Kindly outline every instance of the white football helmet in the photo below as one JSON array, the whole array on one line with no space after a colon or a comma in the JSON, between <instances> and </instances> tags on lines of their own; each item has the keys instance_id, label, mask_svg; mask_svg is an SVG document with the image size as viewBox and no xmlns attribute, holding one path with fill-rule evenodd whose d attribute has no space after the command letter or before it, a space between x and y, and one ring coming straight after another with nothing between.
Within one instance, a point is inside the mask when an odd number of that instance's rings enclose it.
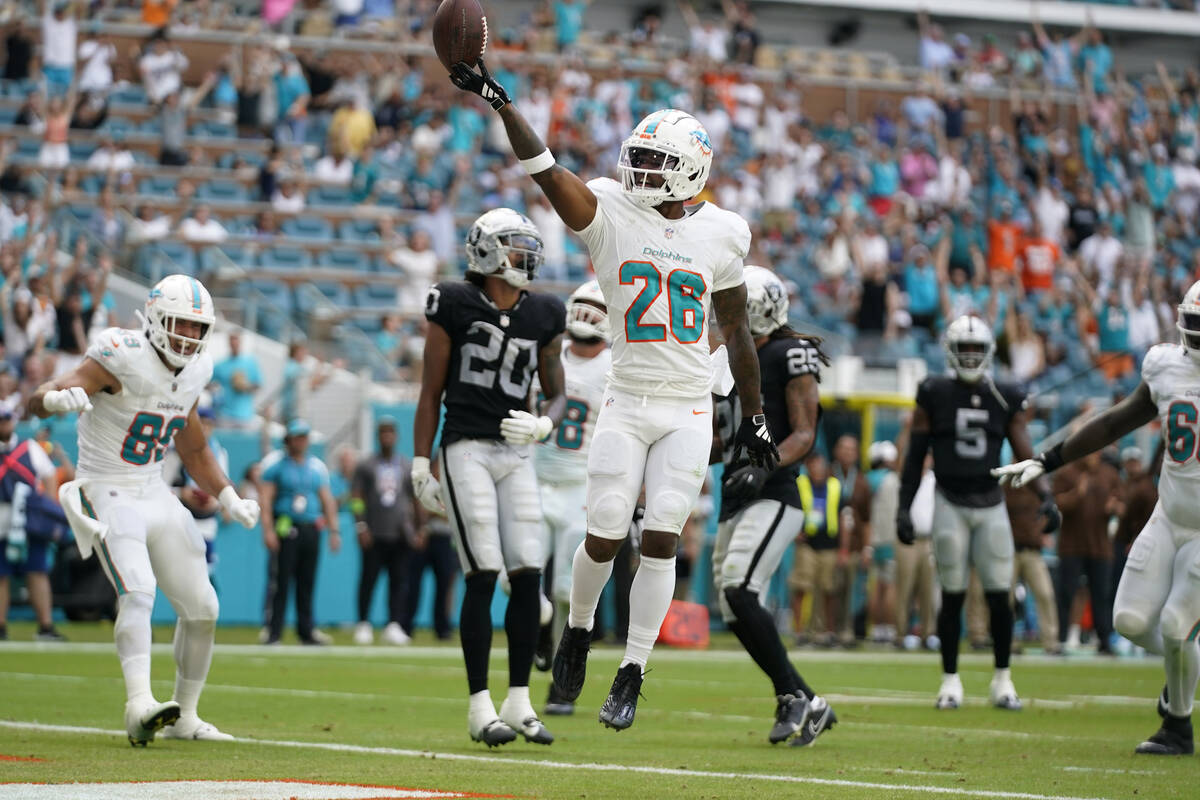
<instances>
[{"instance_id":1,"label":"white football helmet","mask_svg":"<svg viewBox=\"0 0 1200 800\"><path fill-rule=\"evenodd\" d=\"M1182 345L1190 358L1200 364L1200 281L1196 281L1187 291L1182 301L1178 306L1177 327L1180 333Z\"/></svg>"},{"instance_id":2,"label":"white football helmet","mask_svg":"<svg viewBox=\"0 0 1200 800\"><path fill-rule=\"evenodd\" d=\"M788 292L780 279L769 269L758 266L745 266L743 272L747 295L747 317L751 336L767 336L787 323L789 304Z\"/></svg>"},{"instance_id":3,"label":"white football helmet","mask_svg":"<svg viewBox=\"0 0 1200 800\"><path fill-rule=\"evenodd\" d=\"M946 329L943 345L948 366L952 369L960 380L969 383L976 383L986 374L990 367L995 348L995 342L990 327L979 317L972 315L964 315L954 320Z\"/></svg>"},{"instance_id":4,"label":"white football helmet","mask_svg":"<svg viewBox=\"0 0 1200 800\"><path fill-rule=\"evenodd\" d=\"M149 340L168 364L178 369L185 366L205 349L215 323L214 305L208 290L195 278L182 274L173 274L162 279L150 290L144 307L143 328ZM195 322L201 325L199 336L188 336L176 331L180 321Z\"/></svg>"},{"instance_id":5,"label":"white football helmet","mask_svg":"<svg viewBox=\"0 0 1200 800\"><path fill-rule=\"evenodd\" d=\"M571 294L566 303L566 330L570 337L581 340L593 340L600 339L609 340L611 331L607 313L606 301L597 281L591 280L581 285Z\"/></svg>"},{"instance_id":6,"label":"white football helmet","mask_svg":"<svg viewBox=\"0 0 1200 800\"><path fill-rule=\"evenodd\" d=\"M497 208L483 214L473 223L466 240L466 250L469 272L500 277L515 288L523 287L533 279L543 260L544 243L540 233L531 220L518 212L507 208Z\"/></svg>"},{"instance_id":7,"label":"white football helmet","mask_svg":"<svg viewBox=\"0 0 1200 800\"><path fill-rule=\"evenodd\" d=\"M637 205L650 208L668 201L685 201L699 194L707 181L712 161L712 147L706 130L695 117L675 109L664 109L653 113L644 118L622 144L618 166L625 194ZM651 176L662 176L662 185L653 185L648 182Z\"/></svg>"}]
</instances>

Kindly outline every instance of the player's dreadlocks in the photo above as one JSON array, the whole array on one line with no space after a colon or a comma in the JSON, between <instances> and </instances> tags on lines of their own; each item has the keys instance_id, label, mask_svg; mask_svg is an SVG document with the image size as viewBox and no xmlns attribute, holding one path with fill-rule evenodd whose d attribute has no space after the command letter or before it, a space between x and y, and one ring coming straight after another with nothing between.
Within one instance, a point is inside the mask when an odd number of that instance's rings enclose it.
<instances>
[{"instance_id":1,"label":"player's dreadlocks","mask_svg":"<svg viewBox=\"0 0 1200 800\"><path fill-rule=\"evenodd\" d=\"M769 340L790 339L800 340L812 348L823 365L827 367L831 365L831 360L821 347L823 337L813 334L807 334L797 331L788 324L784 324L769 334ZM816 378L820 382L820 375L816 372Z\"/></svg>"}]
</instances>

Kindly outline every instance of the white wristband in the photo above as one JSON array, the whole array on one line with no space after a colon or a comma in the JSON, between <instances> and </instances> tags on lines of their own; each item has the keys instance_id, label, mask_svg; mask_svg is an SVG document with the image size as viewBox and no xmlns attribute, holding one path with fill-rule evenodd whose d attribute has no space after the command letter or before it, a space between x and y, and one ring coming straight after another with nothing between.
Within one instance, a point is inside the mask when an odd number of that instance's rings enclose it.
<instances>
[{"instance_id":1,"label":"white wristband","mask_svg":"<svg viewBox=\"0 0 1200 800\"><path fill-rule=\"evenodd\" d=\"M529 175L534 175L550 169L556 162L554 156L548 148L536 156L526 159L520 160L521 165Z\"/></svg>"},{"instance_id":2,"label":"white wristband","mask_svg":"<svg viewBox=\"0 0 1200 800\"><path fill-rule=\"evenodd\" d=\"M411 472L414 476L421 477L427 476L431 474L430 458L421 456L416 456L412 459L411 466Z\"/></svg>"},{"instance_id":3,"label":"white wristband","mask_svg":"<svg viewBox=\"0 0 1200 800\"><path fill-rule=\"evenodd\" d=\"M220 492L218 496L218 501L221 508L227 509L240 499L235 488L231 485L226 485Z\"/></svg>"}]
</instances>

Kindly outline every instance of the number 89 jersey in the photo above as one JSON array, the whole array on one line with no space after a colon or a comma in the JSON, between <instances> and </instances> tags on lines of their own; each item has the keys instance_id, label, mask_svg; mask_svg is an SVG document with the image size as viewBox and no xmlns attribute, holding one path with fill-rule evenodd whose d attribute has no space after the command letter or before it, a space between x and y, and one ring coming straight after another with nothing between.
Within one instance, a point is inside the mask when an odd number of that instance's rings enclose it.
<instances>
[{"instance_id":1,"label":"number 89 jersey","mask_svg":"<svg viewBox=\"0 0 1200 800\"><path fill-rule=\"evenodd\" d=\"M185 427L188 415L211 378L213 369L211 358L206 350L194 358L177 374L164 364L142 331L110 327L94 338L85 355L97 362L116 378L122 387L116 394L101 392L91 397L93 409L80 415L78 425L79 477L95 480L139 483L162 477L163 457L173 437Z\"/></svg>"},{"instance_id":2,"label":"number 89 jersey","mask_svg":"<svg viewBox=\"0 0 1200 800\"><path fill-rule=\"evenodd\" d=\"M1200 531L1200 506L1195 501L1200 480L1200 369L1179 344L1159 344L1149 350L1143 361L1142 376L1157 407L1162 424L1165 449L1159 484L1160 503L1168 519L1177 526Z\"/></svg>"},{"instance_id":3,"label":"number 89 jersey","mask_svg":"<svg viewBox=\"0 0 1200 800\"><path fill-rule=\"evenodd\" d=\"M446 410L442 438L443 447L460 439L501 439L499 424L511 410L529 410L529 395L540 351L564 331L566 312L562 301L549 295L525 292L512 309L500 310L477 285L465 280L442 282L431 288L426 298L425 317L442 327L451 339L451 350L443 398Z\"/></svg>"},{"instance_id":4,"label":"number 89 jersey","mask_svg":"<svg viewBox=\"0 0 1200 800\"><path fill-rule=\"evenodd\" d=\"M595 425L603 400L607 374L611 365L611 352L608 348L591 358L582 358L573 354L566 343L561 356L567 405L563 419L549 438L536 449L536 464L539 480L552 484L581 483L586 481L588 450Z\"/></svg>"},{"instance_id":5,"label":"number 89 jersey","mask_svg":"<svg viewBox=\"0 0 1200 800\"><path fill-rule=\"evenodd\" d=\"M1025 394L1013 384L993 383L986 377L976 383L968 383L946 375L926 377L918 389L916 402L929 418L935 477L939 490L956 505L974 508L990 507L1002 502L1003 494L996 479L991 476L990 471L999 466L1002 448L1011 419L1025 407Z\"/></svg>"},{"instance_id":6,"label":"number 89 jersey","mask_svg":"<svg viewBox=\"0 0 1200 800\"><path fill-rule=\"evenodd\" d=\"M682 219L667 219L652 208L639 207L628 198L617 181L598 177L587 184L599 201L594 219L579 235L588 247L596 276L607 303L612 332L613 365L610 377L611 388L638 396L650 395L674 399L694 399L708 396L711 379L711 358L707 335L712 293L743 284L743 260L749 248L751 233L743 218L706 201Z\"/></svg>"}]
</instances>

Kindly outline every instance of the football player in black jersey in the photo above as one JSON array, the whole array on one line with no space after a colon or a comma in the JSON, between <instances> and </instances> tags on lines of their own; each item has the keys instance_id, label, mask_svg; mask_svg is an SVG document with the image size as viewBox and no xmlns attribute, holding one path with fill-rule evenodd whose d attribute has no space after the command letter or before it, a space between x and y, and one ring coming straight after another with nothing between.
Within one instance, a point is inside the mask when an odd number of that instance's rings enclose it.
<instances>
[{"instance_id":1,"label":"football player in black jersey","mask_svg":"<svg viewBox=\"0 0 1200 800\"><path fill-rule=\"evenodd\" d=\"M802 529L804 517L796 482L799 463L813 447L820 413L818 386L821 364L829 362L819 348L820 339L800 335L787 326L788 295L781 281L768 269L750 265L743 270L747 294L747 317L759 358L763 408L780 453L779 467L770 470L750 465L735 448L735 426L742 416L736 391L714 398L716 435L725 467L717 542L713 554L713 570L722 617L757 664L773 682L777 702L776 721L767 738L773 744L786 741L799 746L807 745L838 720L826 700L816 695L791 664L770 613L762 605L759 597L778 567L784 551Z\"/></svg>"},{"instance_id":2,"label":"football player in black jersey","mask_svg":"<svg viewBox=\"0 0 1200 800\"><path fill-rule=\"evenodd\" d=\"M529 698L529 677L539 632L541 570L545 560L539 492L532 457L532 443L547 439L565 411L564 381L560 357L565 320L565 305L557 298L525 290L543 259L543 241L533 222L513 210L502 208L487 212L474 222L466 241L467 279L443 282L430 289L424 309L428 324L421 391L416 412L412 474L414 493L427 509L448 514L467 581L460 614L460 632L470 694L468 727L471 738L493 747L513 740L519 732L529 741L548 745L554 739L535 714ZM492 630L490 609L499 571L509 575L511 593L505 619L509 660L509 689L498 716L486 685ZM440 449L441 485L429 472L440 403L446 406ZM527 409L535 369L545 398L538 416Z\"/></svg>"},{"instance_id":3,"label":"football player in black jersey","mask_svg":"<svg viewBox=\"0 0 1200 800\"><path fill-rule=\"evenodd\" d=\"M940 709L956 709L963 703L963 687L957 672L962 612L970 567L974 566L982 583L989 608L995 671L990 687L990 701L997 707L1016 711L1022 708L1009 672L1014 616L1009 598L1013 572L1014 546L1002 490L990 471L999 466L1002 444L1007 437L1018 461L1033 456L1026 424L1028 417L1025 393L1014 385L993 382L988 372L995 345L991 330L981 318L969 315L954 320L945 331L944 349L951 374L925 378L918 390L911 428L911 438L902 471L896 534L903 546L914 543L914 531L909 509L920 483L924 458L932 446L936 484L932 542L943 599L937 622L944 675L935 706ZM1056 530L1061 520L1047 479L1033 485L1040 498L1046 533Z\"/></svg>"}]
</instances>

